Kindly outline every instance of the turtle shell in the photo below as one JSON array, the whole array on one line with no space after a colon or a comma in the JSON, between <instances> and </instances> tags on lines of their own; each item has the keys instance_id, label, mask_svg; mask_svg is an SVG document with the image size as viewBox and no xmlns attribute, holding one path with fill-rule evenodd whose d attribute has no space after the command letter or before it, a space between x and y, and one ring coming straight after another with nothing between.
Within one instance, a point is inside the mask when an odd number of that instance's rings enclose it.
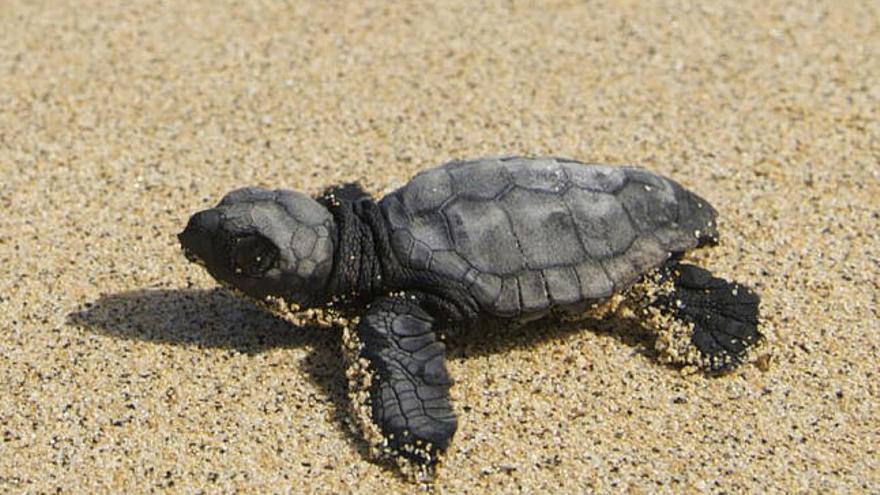
<instances>
[{"instance_id":1,"label":"turtle shell","mask_svg":"<svg viewBox=\"0 0 880 495\"><path fill-rule=\"evenodd\" d=\"M715 211L707 202L671 180L639 168L591 165L567 159L510 157L451 162L419 173L406 185L383 198L379 203L390 225L392 249L409 270L430 272L463 285L485 312L502 317L525 316L544 313L551 308L601 300L630 286L646 273L664 263L669 257L716 238Z\"/></svg>"}]
</instances>

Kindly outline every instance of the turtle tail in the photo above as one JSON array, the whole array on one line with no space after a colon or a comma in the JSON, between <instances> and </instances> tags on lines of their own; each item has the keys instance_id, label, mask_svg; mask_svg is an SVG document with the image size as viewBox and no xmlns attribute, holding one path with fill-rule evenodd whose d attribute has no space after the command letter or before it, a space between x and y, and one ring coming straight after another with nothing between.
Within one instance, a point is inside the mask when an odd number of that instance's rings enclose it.
<instances>
[{"instance_id":1,"label":"turtle tail","mask_svg":"<svg viewBox=\"0 0 880 495\"><path fill-rule=\"evenodd\" d=\"M748 287L713 276L709 271L693 265L681 263L670 263L659 269L653 281L654 289L648 303L648 312L659 333L656 346L670 361L686 364L697 364L712 372L726 372L742 363L748 351L763 338L759 328L759 296Z\"/></svg>"}]
</instances>

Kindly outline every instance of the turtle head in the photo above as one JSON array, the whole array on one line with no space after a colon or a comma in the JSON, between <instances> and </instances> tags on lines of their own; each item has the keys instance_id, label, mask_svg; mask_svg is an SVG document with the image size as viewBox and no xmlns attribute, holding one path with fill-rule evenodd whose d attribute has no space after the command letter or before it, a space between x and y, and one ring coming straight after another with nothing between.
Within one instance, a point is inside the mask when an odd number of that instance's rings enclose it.
<instances>
[{"instance_id":1,"label":"turtle head","mask_svg":"<svg viewBox=\"0 0 880 495\"><path fill-rule=\"evenodd\" d=\"M269 296L282 297L285 301L307 308L323 299L332 268L336 227L330 212L315 200L301 193L285 190L269 190L257 188L244 188L229 192L217 206L194 214L178 238L188 260L203 265L218 282L236 289L257 300L264 300Z\"/></svg>"}]
</instances>

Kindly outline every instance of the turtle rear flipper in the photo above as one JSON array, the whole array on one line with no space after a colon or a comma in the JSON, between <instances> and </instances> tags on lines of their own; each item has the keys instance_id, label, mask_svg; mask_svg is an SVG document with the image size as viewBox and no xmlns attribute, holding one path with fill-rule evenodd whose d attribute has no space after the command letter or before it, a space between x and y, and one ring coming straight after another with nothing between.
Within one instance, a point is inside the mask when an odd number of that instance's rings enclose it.
<instances>
[{"instance_id":1,"label":"turtle rear flipper","mask_svg":"<svg viewBox=\"0 0 880 495\"><path fill-rule=\"evenodd\" d=\"M449 389L451 382L445 364L445 345L437 340L433 328L433 318L412 300L401 297L382 298L374 303L362 318L355 331L356 335L346 335L346 344L353 353L349 374L352 399L356 414L368 439L381 454L406 458L422 466L431 466L437 462L440 454L446 449L457 428L457 422L449 401Z\"/></svg>"},{"instance_id":2,"label":"turtle rear flipper","mask_svg":"<svg viewBox=\"0 0 880 495\"><path fill-rule=\"evenodd\" d=\"M710 272L694 265L675 263L666 266L659 271L659 288L650 306L656 314L655 323L660 333L656 346L674 362L700 365L712 372L724 372L732 369L742 362L748 350L762 338L759 328L759 297L748 287L713 276Z\"/></svg>"}]
</instances>

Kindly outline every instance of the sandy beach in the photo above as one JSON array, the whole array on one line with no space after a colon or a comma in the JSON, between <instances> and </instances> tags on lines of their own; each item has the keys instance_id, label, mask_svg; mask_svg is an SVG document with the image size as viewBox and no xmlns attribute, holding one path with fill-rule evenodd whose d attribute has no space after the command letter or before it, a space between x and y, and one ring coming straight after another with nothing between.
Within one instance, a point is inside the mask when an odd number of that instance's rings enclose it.
<instances>
[{"instance_id":1,"label":"sandy beach","mask_svg":"<svg viewBox=\"0 0 880 495\"><path fill-rule=\"evenodd\" d=\"M421 488L368 456L367 443L351 431L339 330L292 326L226 291L182 255L175 236L192 212L213 205L229 190L246 185L289 188L316 194L329 184L358 180L377 197L404 184L417 171L452 159L511 154L561 156L614 165L640 164L696 190L719 210L722 244L695 256L719 275L748 284L761 293L768 343L759 360L720 378L660 364L649 338L635 330L590 324L486 335L451 347L449 366L459 427L432 489L445 493L880 493L880 43L880 5L870 1L467 2L97 1L0 1L0 392L0 493L409 493Z\"/></svg>"}]
</instances>

